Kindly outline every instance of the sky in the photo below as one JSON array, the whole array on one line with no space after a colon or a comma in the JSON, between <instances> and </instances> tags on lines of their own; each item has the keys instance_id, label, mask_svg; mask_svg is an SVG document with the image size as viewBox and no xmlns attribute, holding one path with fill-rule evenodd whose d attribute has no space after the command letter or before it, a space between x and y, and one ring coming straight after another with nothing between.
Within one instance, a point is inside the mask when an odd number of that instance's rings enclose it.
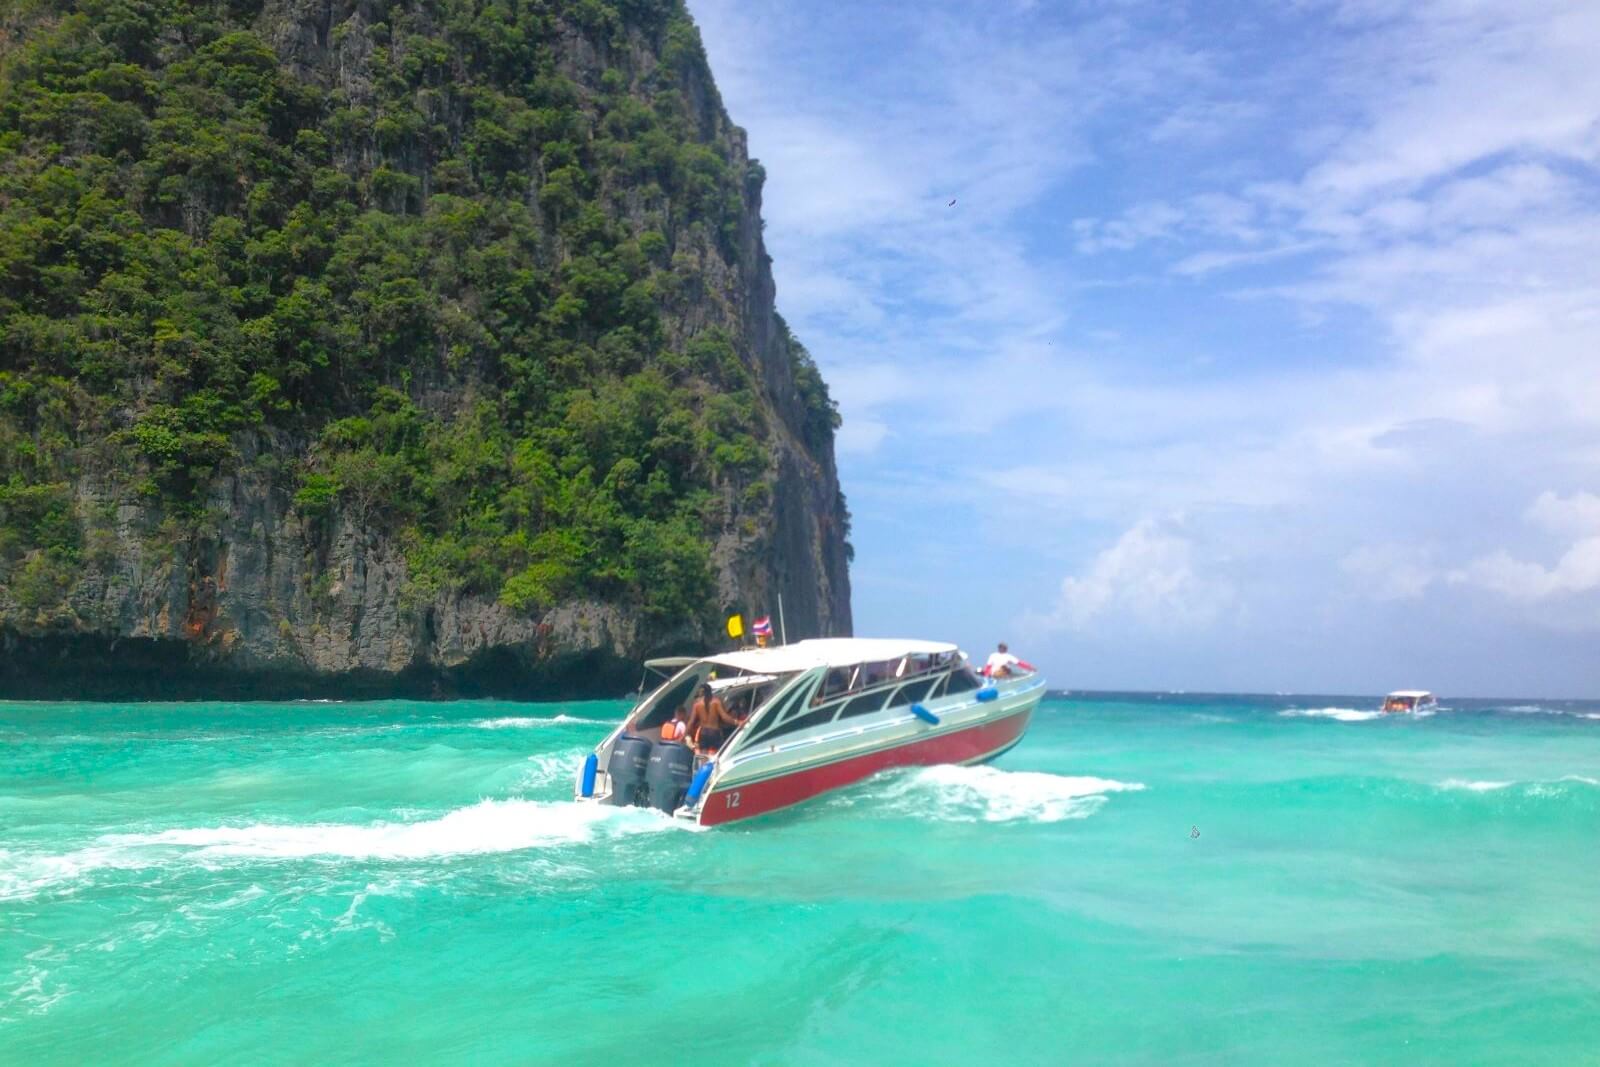
<instances>
[{"instance_id":1,"label":"sky","mask_svg":"<svg viewBox=\"0 0 1600 1067\"><path fill-rule=\"evenodd\" d=\"M1455 0L1235 3L690 0L726 107L768 172L764 211L781 312L818 361L843 413L838 465L854 519L853 607L857 634L948 638L981 655L1003 639L1060 687L1356 694L1419 686L1451 695L1600 696L1600 4Z\"/></svg>"}]
</instances>

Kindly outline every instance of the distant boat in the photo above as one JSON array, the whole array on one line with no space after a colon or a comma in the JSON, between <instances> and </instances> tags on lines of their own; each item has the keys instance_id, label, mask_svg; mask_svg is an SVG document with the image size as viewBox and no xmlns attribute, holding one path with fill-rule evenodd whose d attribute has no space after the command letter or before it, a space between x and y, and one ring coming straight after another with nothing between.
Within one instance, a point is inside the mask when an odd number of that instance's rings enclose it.
<instances>
[{"instance_id":1,"label":"distant boat","mask_svg":"<svg viewBox=\"0 0 1600 1067\"><path fill-rule=\"evenodd\" d=\"M592 803L647 806L702 825L729 822L784 808L889 769L924 765L983 763L1000 755L1019 742L1045 690L1045 680L1031 669L992 681L978 677L956 645L921 640L810 639L795 644L694 657L672 657L649 661L648 666L671 677L641 701L583 763L575 783L576 799ZM713 752L660 738L662 726L703 689L708 686L739 723Z\"/></svg>"},{"instance_id":2,"label":"distant boat","mask_svg":"<svg viewBox=\"0 0 1600 1067\"><path fill-rule=\"evenodd\" d=\"M1401 690L1392 692L1386 697L1382 709L1383 713L1407 713L1421 711L1432 711L1437 709L1438 703L1435 697L1431 692L1419 690Z\"/></svg>"}]
</instances>

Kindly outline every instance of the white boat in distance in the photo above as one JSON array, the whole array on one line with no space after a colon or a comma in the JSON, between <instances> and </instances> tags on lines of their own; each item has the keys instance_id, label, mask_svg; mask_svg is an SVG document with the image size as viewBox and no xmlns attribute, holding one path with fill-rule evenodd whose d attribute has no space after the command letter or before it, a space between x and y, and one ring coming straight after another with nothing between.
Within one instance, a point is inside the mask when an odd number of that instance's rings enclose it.
<instances>
[{"instance_id":1,"label":"white boat in distance","mask_svg":"<svg viewBox=\"0 0 1600 1067\"><path fill-rule=\"evenodd\" d=\"M1402 690L1391 692L1386 698L1382 709L1384 713L1404 713L1436 710L1438 705L1437 699L1431 692L1419 690Z\"/></svg>"},{"instance_id":2,"label":"white boat in distance","mask_svg":"<svg viewBox=\"0 0 1600 1067\"><path fill-rule=\"evenodd\" d=\"M1038 672L1026 671L987 681L976 675L956 645L916 640L832 638L710 655L652 660L646 666L675 673L634 707L622 723L583 761L574 789L579 802L649 806L704 825L715 825L776 811L891 768L940 764L975 764L996 758L1019 742L1046 688ZM678 709L688 707L706 684L733 713L748 712L713 756L699 756L685 744L660 740L660 729Z\"/></svg>"}]
</instances>

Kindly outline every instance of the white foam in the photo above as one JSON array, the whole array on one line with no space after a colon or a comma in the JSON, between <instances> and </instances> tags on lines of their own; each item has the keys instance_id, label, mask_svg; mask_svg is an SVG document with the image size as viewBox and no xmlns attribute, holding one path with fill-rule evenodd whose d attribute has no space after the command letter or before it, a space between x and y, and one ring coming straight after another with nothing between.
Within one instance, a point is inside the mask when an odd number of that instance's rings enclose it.
<instances>
[{"instance_id":1,"label":"white foam","mask_svg":"<svg viewBox=\"0 0 1600 1067\"><path fill-rule=\"evenodd\" d=\"M13 974L12 981L20 980L20 984L10 990L9 995L14 1004L24 1008L30 1015L44 1015L57 1003L69 995L71 991L58 983L52 987L48 982L50 976L48 971L31 962L26 968ZM28 958L32 960L34 956L30 954Z\"/></svg>"},{"instance_id":2,"label":"white foam","mask_svg":"<svg viewBox=\"0 0 1600 1067\"><path fill-rule=\"evenodd\" d=\"M360 824L256 824L240 827L177 829L151 834L114 835L103 840L116 847L140 849L186 848L199 857L248 857L286 859L328 856L356 859L419 859L457 855L503 852L584 842L598 837L670 827L670 818L642 809L612 808L595 804L517 800L485 800L434 819L415 822Z\"/></svg>"},{"instance_id":3,"label":"white foam","mask_svg":"<svg viewBox=\"0 0 1600 1067\"><path fill-rule=\"evenodd\" d=\"M512 716L475 720L467 724L470 728L485 729L513 729L534 728L573 724L605 725L610 724L608 720L593 719L567 715L563 713L552 717Z\"/></svg>"},{"instance_id":4,"label":"white foam","mask_svg":"<svg viewBox=\"0 0 1600 1067\"><path fill-rule=\"evenodd\" d=\"M550 785L560 781L570 781L575 775L577 769L588 749L576 748L562 752L540 754L527 757L524 768L510 791L520 793Z\"/></svg>"},{"instance_id":5,"label":"white foam","mask_svg":"<svg viewBox=\"0 0 1600 1067\"><path fill-rule=\"evenodd\" d=\"M1064 776L1040 772L1001 770L993 767L944 765L920 769L891 784L887 801L894 808L911 809L951 821L1000 822L1021 820L1044 823L1087 817L1104 804L1109 793L1144 790L1144 785L1088 776Z\"/></svg>"},{"instance_id":6,"label":"white foam","mask_svg":"<svg viewBox=\"0 0 1600 1067\"><path fill-rule=\"evenodd\" d=\"M1438 783L1440 788L1478 792L1482 793L1502 790L1516 785L1522 794L1531 797L1548 798L1568 795L1568 784L1600 786L1600 779L1572 774L1553 780L1526 782L1504 781L1478 781L1452 778Z\"/></svg>"},{"instance_id":7,"label":"white foam","mask_svg":"<svg viewBox=\"0 0 1600 1067\"><path fill-rule=\"evenodd\" d=\"M1377 711L1335 707L1326 708L1306 709L1293 708L1280 711L1278 715L1286 717L1301 717L1330 718L1343 722L1369 721L1383 717L1383 712Z\"/></svg>"},{"instance_id":8,"label":"white foam","mask_svg":"<svg viewBox=\"0 0 1600 1067\"><path fill-rule=\"evenodd\" d=\"M206 866L230 860L286 860L324 858L364 860L416 860L566 846L627 835L690 828L686 823L649 809L511 799L482 801L435 818L408 822L276 824L182 828L146 833L103 835L92 845L64 855L0 855L0 900L31 898L48 889L71 888L93 871L107 869L144 869L191 863Z\"/></svg>"}]
</instances>

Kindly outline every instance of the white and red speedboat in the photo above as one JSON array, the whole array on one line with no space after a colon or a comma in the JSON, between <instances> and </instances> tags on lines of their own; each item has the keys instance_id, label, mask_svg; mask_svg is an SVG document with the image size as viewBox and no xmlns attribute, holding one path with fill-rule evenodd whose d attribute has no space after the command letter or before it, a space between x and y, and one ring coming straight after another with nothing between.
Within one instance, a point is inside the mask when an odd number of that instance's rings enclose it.
<instances>
[{"instance_id":1,"label":"white and red speedboat","mask_svg":"<svg viewBox=\"0 0 1600 1067\"><path fill-rule=\"evenodd\" d=\"M955 645L925 641L844 638L808 640L777 647L651 661L646 665L672 675L644 698L581 765L575 791L580 802L653 807L704 825L714 825L776 811L891 768L940 764L975 764L995 758L1019 742L1045 690L1044 678L1029 670L989 681L976 675ZM740 722L715 754L697 753L685 743L661 740L661 728L680 709L687 709L706 685Z\"/></svg>"}]
</instances>

